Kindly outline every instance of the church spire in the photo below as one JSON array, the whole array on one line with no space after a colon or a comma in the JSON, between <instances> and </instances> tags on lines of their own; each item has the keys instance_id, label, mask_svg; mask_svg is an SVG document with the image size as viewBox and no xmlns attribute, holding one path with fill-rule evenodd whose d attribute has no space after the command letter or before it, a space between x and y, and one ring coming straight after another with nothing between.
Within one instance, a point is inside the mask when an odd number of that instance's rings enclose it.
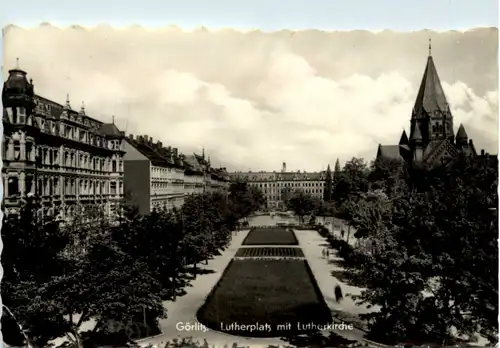
<instances>
[{"instance_id":1,"label":"church spire","mask_svg":"<svg viewBox=\"0 0 500 348\"><path fill-rule=\"evenodd\" d=\"M457 132L456 136L456 140L459 141L463 141L467 142L468 138L468 136L462 123L461 123Z\"/></svg>"},{"instance_id":2,"label":"church spire","mask_svg":"<svg viewBox=\"0 0 500 348\"><path fill-rule=\"evenodd\" d=\"M409 142L409 140L405 131L406 130L403 130L399 143L399 145L407 145Z\"/></svg>"},{"instance_id":3,"label":"church spire","mask_svg":"<svg viewBox=\"0 0 500 348\"><path fill-rule=\"evenodd\" d=\"M431 40L429 38L429 54L426 66L413 110L412 118L418 118L416 119L424 118L430 115L434 115L436 111L443 113L449 113L449 106L447 101L433 60Z\"/></svg>"}]
</instances>

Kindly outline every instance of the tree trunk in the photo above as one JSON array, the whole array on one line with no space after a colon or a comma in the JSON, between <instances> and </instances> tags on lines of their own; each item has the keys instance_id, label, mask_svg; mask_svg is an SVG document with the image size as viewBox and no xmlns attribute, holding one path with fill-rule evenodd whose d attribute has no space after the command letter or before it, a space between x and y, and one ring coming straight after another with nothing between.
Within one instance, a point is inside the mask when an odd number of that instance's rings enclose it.
<instances>
[{"instance_id":1,"label":"tree trunk","mask_svg":"<svg viewBox=\"0 0 500 348\"><path fill-rule=\"evenodd\" d=\"M349 224L348 226L347 241L347 243L349 243L350 231L351 226Z\"/></svg>"}]
</instances>

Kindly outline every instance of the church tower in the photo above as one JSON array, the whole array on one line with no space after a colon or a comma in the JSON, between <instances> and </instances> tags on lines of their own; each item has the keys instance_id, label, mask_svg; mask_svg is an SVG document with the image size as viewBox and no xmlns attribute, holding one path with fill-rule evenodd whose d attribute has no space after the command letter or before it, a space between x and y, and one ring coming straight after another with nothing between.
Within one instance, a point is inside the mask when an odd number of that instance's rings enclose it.
<instances>
[{"instance_id":1,"label":"church tower","mask_svg":"<svg viewBox=\"0 0 500 348\"><path fill-rule=\"evenodd\" d=\"M410 138L414 138L413 133L416 132L418 123L422 143L425 149L430 142L438 142L446 139L453 143L454 138L453 121L449 105L447 101L433 60L430 39L429 42L429 54L424 74L420 86L412 114L411 125Z\"/></svg>"},{"instance_id":2,"label":"church tower","mask_svg":"<svg viewBox=\"0 0 500 348\"><path fill-rule=\"evenodd\" d=\"M458 159L461 154L473 157L477 155L473 142L468 136L463 125L459 127L456 137L454 135L453 117L436 69L432 55L431 43L429 39L429 52L425 69L420 85L411 116L409 137L404 130L398 145L379 145L376 159L390 159L414 163L420 162L429 166L450 166Z\"/></svg>"}]
</instances>

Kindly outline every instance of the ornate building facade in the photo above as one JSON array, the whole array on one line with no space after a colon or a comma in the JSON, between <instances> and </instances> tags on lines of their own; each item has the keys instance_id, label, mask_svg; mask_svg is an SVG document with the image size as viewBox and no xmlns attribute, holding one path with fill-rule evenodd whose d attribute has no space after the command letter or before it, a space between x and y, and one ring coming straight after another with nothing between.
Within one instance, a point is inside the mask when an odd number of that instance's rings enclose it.
<instances>
[{"instance_id":1,"label":"ornate building facade","mask_svg":"<svg viewBox=\"0 0 500 348\"><path fill-rule=\"evenodd\" d=\"M96 205L102 208L105 213L112 215L117 209L123 197L123 177L124 133L119 131L114 124L107 124L87 116L83 104L80 111L73 110L68 97L64 106L35 94L32 80L27 81L27 73L18 68L10 70L2 91L4 136L2 146L4 196L3 205L5 214L17 214L23 200L28 197L36 197L41 205L38 214L39 220L48 215L65 219L71 216L78 206Z\"/></svg>"},{"instance_id":2,"label":"ornate building facade","mask_svg":"<svg viewBox=\"0 0 500 348\"><path fill-rule=\"evenodd\" d=\"M438 165L443 165L447 166L453 163L460 155L477 156L476 150L473 141L469 139L464 126L461 123L455 136L454 131L453 117L436 69L431 52L431 47L429 43L429 55L422 80L412 112L410 124L410 138L404 130L398 145L379 145L377 153L377 159L394 159L403 160L410 163L419 163L433 166Z\"/></svg>"},{"instance_id":3,"label":"ornate building facade","mask_svg":"<svg viewBox=\"0 0 500 348\"><path fill-rule=\"evenodd\" d=\"M216 169L211 167L210 161L205 159L205 155L186 155L179 153L178 148L166 147L159 141L155 142L148 135L138 136L129 135L125 142L124 173L125 195L139 210L140 214L147 214L156 209L166 209L181 208L187 195L215 191L227 192L229 185L229 178L224 168Z\"/></svg>"},{"instance_id":4,"label":"ornate building facade","mask_svg":"<svg viewBox=\"0 0 500 348\"><path fill-rule=\"evenodd\" d=\"M283 163L281 172L269 172L262 171L254 172L234 172L230 174L232 180L242 180L248 182L249 185L259 188L263 193L267 201L267 205L268 209L279 209L284 208L284 203L295 191L299 190L319 199L323 199L326 179L326 171L316 172L304 172L299 171L295 172L287 171L286 163Z\"/></svg>"}]
</instances>

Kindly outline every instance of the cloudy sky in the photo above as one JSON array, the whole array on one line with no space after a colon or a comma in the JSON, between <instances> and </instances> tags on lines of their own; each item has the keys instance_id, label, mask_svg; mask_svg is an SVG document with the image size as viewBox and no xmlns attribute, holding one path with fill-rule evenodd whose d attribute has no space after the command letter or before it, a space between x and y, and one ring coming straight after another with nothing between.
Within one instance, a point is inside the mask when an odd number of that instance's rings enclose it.
<instances>
[{"instance_id":1,"label":"cloudy sky","mask_svg":"<svg viewBox=\"0 0 500 348\"><path fill-rule=\"evenodd\" d=\"M92 30L75 27L63 30L46 25L28 30L10 27L4 33L4 78L19 56L20 65L34 81L35 93L63 104L68 92L73 109L79 109L83 100L88 114L107 123L115 116L116 124L128 133L148 135L185 152L200 151L203 146L215 163L233 170L279 170L283 161L292 170L322 170L338 158L342 162L355 156L372 161L379 143L396 145L403 128L408 129L411 112L428 55L428 38L432 38L432 53L454 116L455 129L462 121L477 147L496 154L498 147L498 36L496 29L480 29L464 32L421 32L407 33L354 31L350 32L284 31L273 33L199 30L186 33L177 28L148 30L137 27L121 30L104 27Z\"/></svg>"}]
</instances>

